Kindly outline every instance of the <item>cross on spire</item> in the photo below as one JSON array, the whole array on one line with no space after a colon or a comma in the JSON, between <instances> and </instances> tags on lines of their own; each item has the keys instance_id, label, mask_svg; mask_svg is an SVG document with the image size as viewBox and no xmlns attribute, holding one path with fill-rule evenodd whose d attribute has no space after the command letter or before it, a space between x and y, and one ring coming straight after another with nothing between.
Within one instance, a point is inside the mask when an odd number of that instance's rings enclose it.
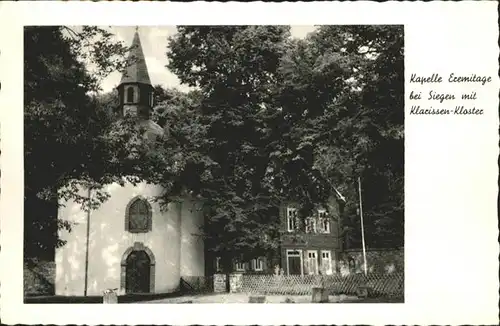
<instances>
[{"instance_id":1,"label":"cross on spire","mask_svg":"<svg viewBox=\"0 0 500 326\"><path fill-rule=\"evenodd\" d=\"M136 32L138 32L139 26L136 26L135 29Z\"/></svg>"}]
</instances>

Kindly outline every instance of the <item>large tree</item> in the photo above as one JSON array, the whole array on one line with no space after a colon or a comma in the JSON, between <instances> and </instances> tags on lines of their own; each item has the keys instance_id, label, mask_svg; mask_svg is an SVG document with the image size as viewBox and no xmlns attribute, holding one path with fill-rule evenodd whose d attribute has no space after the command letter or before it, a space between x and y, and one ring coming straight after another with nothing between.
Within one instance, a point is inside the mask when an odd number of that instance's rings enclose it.
<instances>
[{"instance_id":1,"label":"large tree","mask_svg":"<svg viewBox=\"0 0 500 326\"><path fill-rule=\"evenodd\" d=\"M199 155L186 154L185 177L191 180L182 184L205 200L208 208L205 235L210 247L227 258L238 256L245 258L262 254L278 244L267 239L276 239L279 223L279 204L288 199L310 202L321 200L326 197L320 190L320 175L312 172L312 162L296 158L301 150L299 140L284 135L286 131L287 115L276 98L281 77L279 70L282 59L291 46L289 26L219 26L213 27L179 27L177 34L170 39L169 56L169 67L182 82L198 88L203 96L198 109L197 122L201 127L196 129L199 133L191 139ZM222 263L228 265L229 259Z\"/></svg>"},{"instance_id":2,"label":"large tree","mask_svg":"<svg viewBox=\"0 0 500 326\"><path fill-rule=\"evenodd\" d=\"M403 246L404 232L403 186L404 168L404 142L403 138L404 118L404 43L403 26L378 26L322 26L306 40L311 58L308 67L301 58L301 71L297 67L293 70L297 76L294 92L319 93L328 93L328 89L333 90L330 94L314 102L314 108L324 110L314 124L316 133L320 134L316 148L316 162L323 175L338 186L348 199L345 222L348 246L360 246L359 204L357 178L361 178L366 241L369 247ZM314 77L310 80L305 81L298 76L304 75L304 70ZM334 74L340 67L343 74Z\"/></svg>"},{"instance_id":3,"label":"large tree","mask_svg":"<svg viewBox=\"0 0 500 326\"><path fill-rule=\"evenodd\" d=\"M170 69L184 83L197 89L189 93L155 87L156 108L153 117L168 131L166 141L152 151L138 142L131 121L114 119L112 112L117 100L113 94L94 96L100 78L114 69L123 68L125 47L112 41L109 33L94 27L77 31L63 27L30 27L25 30L25 110L26 190L25 235L27 252L33 252L51 245L43 242L41 228L54 233L58 225L56 217L40 209L61 197L75 199L85 204L85 197L78 194L76 184L91 184L99 194L97 202L103 202L108 196L101 186L111 182L122 182L124 177L133 182L144 180L162 183L166 191L160 202L166 203L186 193L202 198L206 204L207 227L203 231L210 248L222 254L227 269L231 257L261 255L276 247L279 233L279 205L287 199L301 203L303 218L316 204L325 203L335 185L348 198L346 228L354 245L359 241L356 180L360 175L363 181L364 211L367 222L367 236L372 246L401 244L403 231L403 28L386 26L323 26L303 41L290 38L289 28L284 26L216 26L211 27L178 27L178 33L171 38L168 52ZM97 67L91 74L85 67Z\"/></svg>"},{"instance_id":4,"label":"large tree","mask_svg":"<svg viewBox=\"0 0 500 326\"><path fill-rule=\"evenodd\" d=\"M196 112L196 137L187 134L187 143L196 144L196 150L179 156L187 158L183 169L186 180L178 178L179 183L207 200L211 209L206 232L212 248L232 256L244 253L257 254L276 245L261 240L264 233L277 235L277 205L284 200L292 200L301 204L303 218L316 204L325 202L336 185L348 199L344 223L351 245L359 245L359 227L357 178L361 177L363 185L365 227L369 245L373 247L402 245L403 233L403 35L401 26L323 26L304 40L289 39L288 28L277 26L240 26L236 27L181 27L170 43L170 68L185 83L199 88L203 97Z\"/></svg>"},{"instance_id":5,"label":"large tree","mask_svg":"<svg viewBox=\"0 0 500 326\"><path fill-rule=\"evenodd\" d=\"M276 208L284 199L298 202L302 208L301 217L307 216L316 204L326 202L336 185L348 198L347 219L345 224L352 239L358 240L356 179L361 176L365 186L365 215L370 222L367 233L374 239L396 239L393 243L401 241L402 227L402 31L400 27L377 26L353 26L321 27L304 40L290 39L287 26L239 26L235 27L181 27L170 43L170 68L185 83L199 88L203 96L196 117L198 135L190 139L199 146L198 158L187 160L186 170L191 179L187 187L210 202L208 237L214 239L212 247L236 255L248 252L253 255L274 245L260 241L262 233L277 233L278 221Z\"/></svg>"},{"instance_id":6,"label":"large tree","mask_svg":"<svg viewBox=\"0 0 500 326\"><path fill-rule=\"evenodd\" d=\"M122 182L122 177L133 176L132 181L136 181L150 172L136 163L148 156L146 147L133 139L138 137L131 119L115 120L108 104L112 97L105 99L96 95L101 79L110 72L122 68L129 63L123 58L128 49L114 41L110 32L96 27L85 27L77 29L66 27L26 27L24 31L24 95L25 205L24 220L25 257L52 258L54 247L63 243L57 237L57 229L61 227L70 228L68 223L57 218L58 199L73 199L85 205L94 205L105 200L108 194L102 189L103 185L113 182ZM78 190L81 185L93 187L97 195L91 204ZM138 156L130 157L131 148ZM93 71L89 73L88 66L93 66Z\"/></svg>"}]
</instances>

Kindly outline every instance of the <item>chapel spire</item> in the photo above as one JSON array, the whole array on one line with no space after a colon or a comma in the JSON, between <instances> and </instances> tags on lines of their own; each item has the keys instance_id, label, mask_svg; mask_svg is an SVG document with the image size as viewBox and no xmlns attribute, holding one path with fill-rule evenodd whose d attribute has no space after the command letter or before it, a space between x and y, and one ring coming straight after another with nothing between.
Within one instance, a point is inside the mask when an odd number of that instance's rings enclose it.
<instances>
[{"instance_id":1,"label":"chapel spire","mask_svg":"<svg viewBox=\"0 0 500 326\"><path fill-rule=\"evenodd\" d=\"M140 38L139 33L138 27L136 27L128 59L129 64L125 72L123 73L120 85L126 83L140 83L148 85L151 85L150 76L149 78L148 70Z\"/></svg>"},{"instance_id":2,"label":"chapel spire","mask_svg":"<svg viewBox=\"0 0 500 326\"><path fill-rule=\"evenodd\" d=\"M132 114L137 115L142 118L148 119L152 110L153 104L153 87L151 83L145 58L140 38L138 27L136 27L129 55L127 59L127 66L123 74L120 82L117 88L120 96L120 103L123 114Z\"/></svg>"}]
</instances>

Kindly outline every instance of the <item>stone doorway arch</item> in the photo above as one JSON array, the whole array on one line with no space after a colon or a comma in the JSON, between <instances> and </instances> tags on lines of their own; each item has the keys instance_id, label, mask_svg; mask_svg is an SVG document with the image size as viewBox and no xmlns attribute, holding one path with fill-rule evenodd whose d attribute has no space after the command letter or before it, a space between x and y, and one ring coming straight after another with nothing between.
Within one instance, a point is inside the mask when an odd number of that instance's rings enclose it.
<instances>
[{"instance_id":1,"label":"stone doorway arch","mask_svg":"<svg viewBox=\"0 0 500 326\"><path fill-rule=\"evenodd\" d=\"M121 276L120 289L126 293L154 293L155 283L155 258L153 252L142 243L136 241L133 246L128 248L124 253L121 260Z\"/></svg>"}]
</instances>

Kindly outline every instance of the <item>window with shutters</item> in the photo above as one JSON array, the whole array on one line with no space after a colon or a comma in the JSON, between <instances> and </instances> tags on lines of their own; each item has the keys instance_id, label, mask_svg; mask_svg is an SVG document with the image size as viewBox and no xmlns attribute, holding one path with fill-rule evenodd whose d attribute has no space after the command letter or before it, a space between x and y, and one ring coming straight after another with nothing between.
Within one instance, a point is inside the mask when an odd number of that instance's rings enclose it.
<instances>
[{"instance_id":1,"label":"window with shutters","mask_svg":"<svg viewBox=\"0 0 500 326\"><path fill-rule=\"evenodd\" d=\"M264 262L262 257L258 257L260 258L253 259L251 262L252 269L255 271L263 271L264 267Z\"/></svg>"},{"instance_id":2,"label":"window with shutters","mask_svg":"<svg viewBox=\"0 0 500 326\"><path fill-rule=\"evenodd\" d=\"M130 86L132 87L128 87L126 93L126 103L134 103L134 96L135 94L134 87Z\"/></svg>"},{"instance_id":3,"label":"window with shutters","mask_svg":"<svg viewBox=\"0 0 500 326\"><path fill-rule=\"evenodd\" d=\"M141 197L139 197L132 200L129 204L126 211L126 224L125 226L127 231L133 233L146 233L152 230L152 214L151 207L148 201Z\"/></svg>"},{"instance_id":4,"label":"window with shutters","mask_svg":"<svg viewBox=\"0 0 500 326\"><path fill-rule=\"evenodd\" d=\"M318 273L318 266L317 255L317 251L309 251L308 250L307 255L308 275L317 275Z\"/></svg>"},{"instance_id":5,"label":"window with shutters","mask_svg":"<svg viewBox=\"0 0 500 326\"><path fill-rule=\"evenodd\" d=\"M306 220L306 230L305 228L306 233L315 233L316 231L316 219L313 217L308 217Z\"/></svg>"},{"instance_id":6,"label":"window with shutters","mask_svg":"<svg viewBox=\"0 0 500 326\"><path fill-rule=\"evenodd\" d=\"M295 231L296 227L297 219L297 210L296 208L288 207L287 210L287 229L290 233L291 232Z\"/></svg>"},{"instance_id":7,"label":"window with shutters","mask_svg":"<svg viewBox=\"0 0 500 326\"><path fill-rule=\"evenodd\" d=\"M332 251L324 250L322 251L321 252L321 267L322 273L326 274L327 275L331 275L333 271L332 267L331 252Z\"/></svg>"},{"instance_id":8,"label":"window with shutters","mask_svg":"<svg viewBox=\"0 0 500 326\"><path fill-rule=\"evenodd\" d=\"M330 233L330 222L329 217L326 211L327 210L318 210L318 219L320 224L320 228L322 233Z\"/></svg>"},{"instance_id":9,"label":"window with shutters","mask_svg":"<svg viewBox=\"0 0 500 326\"><path fill-rule=\"evenodd\" d=\"M241 262L239 262L239 261L235 263L235 271L244 272L246 270L245 265L245 263Z\"/></svg>"}]
</instances>

